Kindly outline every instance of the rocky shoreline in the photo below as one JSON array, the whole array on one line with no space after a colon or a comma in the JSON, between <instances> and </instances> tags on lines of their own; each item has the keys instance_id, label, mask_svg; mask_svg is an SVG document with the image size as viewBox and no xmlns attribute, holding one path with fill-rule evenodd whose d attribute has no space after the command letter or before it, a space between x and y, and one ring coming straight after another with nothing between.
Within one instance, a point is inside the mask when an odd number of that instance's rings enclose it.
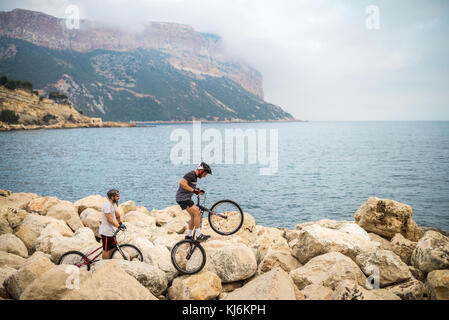
<instances>
[{"instance_id":1,"label":"rocky shoreline","mask_svg":"<svg viewBox=\"0 0 449 320\"><path fill-rule=\"evenodd\" d=\"M29 130L54 129L61 129L84 128L95 128L118 127L136 127L136 124L132 123L124 122L113 122L91 123L65 123L65 122L47 125L36 125L14 124L7 124L0 121L0 131L6 131Z\"/></svg>"},{"instance_id":2,"label":"rocky shoreline","mask_svg":"<svg viewBox=\"0 0 449 320\"><path fill-rule=\"evenodd\" d=\"M189 215L178 206L152 211L129 200L119 206L127 230L124 242L135 244L143 252L144 262L113 260L97 262L90 271L56 264L60 256L68 250L78 250L87 253L100 246L98 230L101 219L101 207L107 199L99 195L88 196L73 203L53 197L27 193L16 193L0 189L0 299L36 300L41 299L83 299L246 300L354 300L410 300L449 299L449 238L447 232L431 228L418 227L412 218L412 207L395 201L371 197L355 212L354 221L323 220L298 224L292 229L266 227L256 224L255 218L246 212L243 226L236 234L226 237L214 233L204 218L203 232L212 236L203 245L207 254L206 266L200 273L189 276L179 274L171 263L170 250L177 241L183 239ZM66 285L75 270L79 271L76 286Z\"/></svg>"}]
</instances>

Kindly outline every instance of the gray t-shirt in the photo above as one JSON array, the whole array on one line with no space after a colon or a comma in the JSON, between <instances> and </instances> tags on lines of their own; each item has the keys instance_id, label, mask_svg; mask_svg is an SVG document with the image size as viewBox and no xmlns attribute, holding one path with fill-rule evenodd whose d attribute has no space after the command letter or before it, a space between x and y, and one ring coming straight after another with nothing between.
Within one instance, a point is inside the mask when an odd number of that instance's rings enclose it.
<instances>
[{"instance_id":1,"label":"gray t-shirt","mask_svg":"<svg viewBox=\"0 0 449 320\"><path fill-rule=\"evenodd\" d=\"M179 187L176 194L176 201L182 201L191 200L193 193L179 186ZM191 188L196 188L197 181L197 177L195 173L195 171L191 171L186 174L185 174L183 178L187 180L188 184Z\"/></svg>"},{"instance_id":2,"label":"gray t-shirt","mask_svg":"<svg viewBox=\"0 0 449 320\"><path fill-rule=\"evenodd\" d=\"M116 213L117 206L116 204L112 205L110 201L107 201L104 205L102 209L102 221L99 229L99 233L102 235L107 236L113 236L115 231L115 229L113 225L112 225L107 221L106 214L112 215L112 219L116 221L116 217L115 213Z\"/></svg>"}]
</instances>

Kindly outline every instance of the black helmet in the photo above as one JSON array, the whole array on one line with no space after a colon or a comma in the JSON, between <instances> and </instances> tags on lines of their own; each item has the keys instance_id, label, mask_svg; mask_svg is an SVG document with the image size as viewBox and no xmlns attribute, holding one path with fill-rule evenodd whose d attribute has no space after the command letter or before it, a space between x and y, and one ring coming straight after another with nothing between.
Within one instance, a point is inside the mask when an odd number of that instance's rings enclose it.
<instances>
[{"instance_id":1,"label":"black helmet","mask_svg":"<svg viewBox=\"0 0 449 320\"><path fill-rule=\"evenodd\" d=\"M107 192L107 196L109 199L115 196L120 194L119 190L115 189L112 189Z\"/></svg>"},{"instance_id":2,"label":"black helmet","mask_svg":"<svg viewBox=\"0 0 449 320\"><path fill-rule=\"evenodd\" d=\"M197 170L203 170L208 173L211 174L212 174L212 171L210 167L207 163L203 162L202 162L198 165Z\"/></svg>"}]
</instances>

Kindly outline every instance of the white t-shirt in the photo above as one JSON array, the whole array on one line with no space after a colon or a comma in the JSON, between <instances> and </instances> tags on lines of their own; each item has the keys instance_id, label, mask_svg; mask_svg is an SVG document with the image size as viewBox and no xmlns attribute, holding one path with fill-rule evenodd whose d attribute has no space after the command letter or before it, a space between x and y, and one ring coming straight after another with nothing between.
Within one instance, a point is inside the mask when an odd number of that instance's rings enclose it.
<instances>
[{"instance_id":1,"label":"white t-shirt","mask_svg":"<svg viewBox=\"0 0 449 320\"><path fill-rule=\"evenodd\" d=\"M113 236L115 232L115 228L107 221L106 213L112 215L112 219L116 221L116 217L115 213L116 213L117 206L116 204L112 205L110 201L107 201L104 205L102 209L102 221L99 229L99 233L102 235L107 236Z\"/></svg>"}]
</instances>

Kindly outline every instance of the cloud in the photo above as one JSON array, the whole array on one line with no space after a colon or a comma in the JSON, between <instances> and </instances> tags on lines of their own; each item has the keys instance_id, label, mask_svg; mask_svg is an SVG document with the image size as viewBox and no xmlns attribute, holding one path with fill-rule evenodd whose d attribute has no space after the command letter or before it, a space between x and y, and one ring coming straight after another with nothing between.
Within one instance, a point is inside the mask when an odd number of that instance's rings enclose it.
<instances>
[{"instance_id":1,"label":"cloud","mask_svg":"<svg viewBox=\"0 0 449 320\"><path fill-rule=\"evenodd\" d=\"M322 0L311 1L295 0L273 1L269 0L136 0L132 2L121 0L102 1L94 0L67 1L35 0L12 1L6 0L0 4L0 10L10 10L17 7L41 11L60 17L65 17L65 8L71 4L78 5L82 17L139 32L147 21L166 21L191 25L198 31L220 34L228 51L258 69L264 77L264 88L266 100L279 105L299 119L320 120L354 120L401 119L408 120L431 119L449 119L449 63L448 58L449 2L409 0L346 1ZM379 9L379 30L369 30L366 26L367 15L366 8L374 3Z\"/></svg>"}]
</instances>

